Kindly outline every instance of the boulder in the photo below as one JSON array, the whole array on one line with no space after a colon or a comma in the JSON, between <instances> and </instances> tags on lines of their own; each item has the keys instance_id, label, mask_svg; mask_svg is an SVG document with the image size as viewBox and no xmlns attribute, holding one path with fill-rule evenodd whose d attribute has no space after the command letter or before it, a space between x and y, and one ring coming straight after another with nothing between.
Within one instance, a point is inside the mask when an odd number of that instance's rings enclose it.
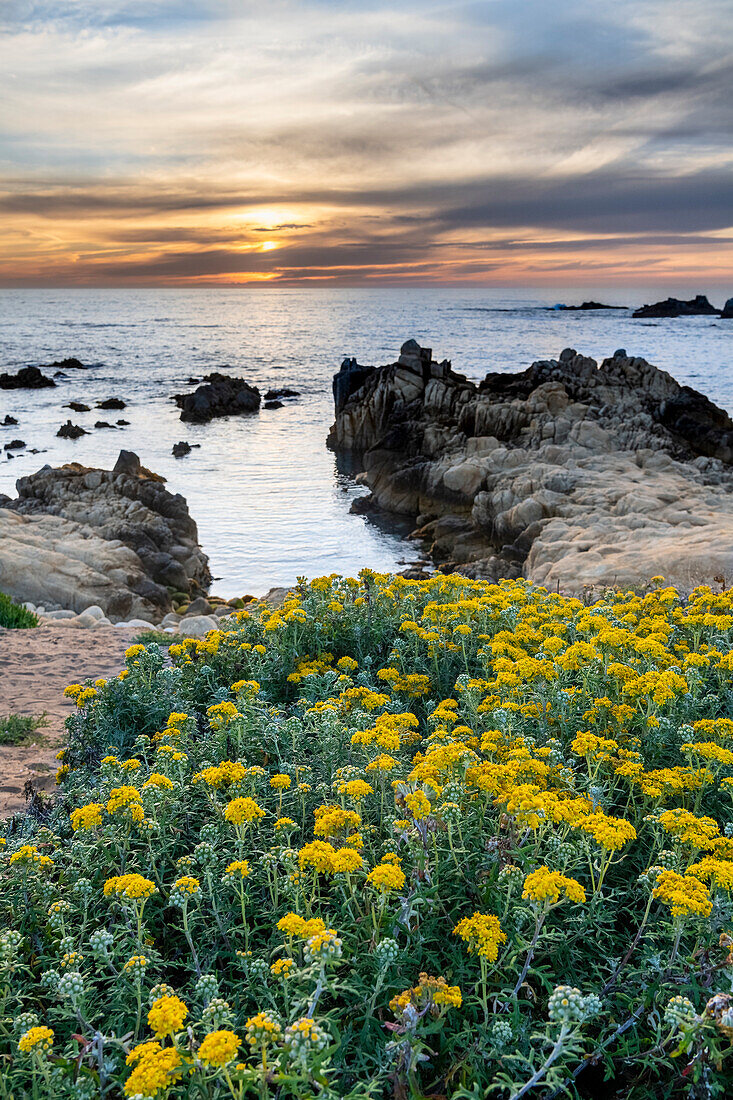
<instances>
[{"instance_id":1,"label":"boulder","mask_svg":"<svg viewBox=\"0 0 733 1100\"><path fill-rule=\"evenodd\" d=\"M15 389L34 389L55 387L56 383L51 379L43 375L39 367L31 366L20 370L14 375L4 373L0 374L0 389L10 390Z\"/></svg>"},{"instance_id":2,"label":"boulder","mask_svg":"<svg viewBox=\"0 0 733 1100\"><path fill-rule=\"evenodd\" d=\"M24 540L35 548L49 530L54 557L46 565L30 566L28 559L36 550L15 555L26 571L14 572L11 591L0 572L0 589L35 601L41 600L82 611L96 603L113 621L133 615L157 620L172 609L169 587L194 597L207 589L211 579L207 559L199 547L196 527L183 497L166 491L162 478L145 469L135 453L122 450L113 471L91 469L74 462L58 469L47 467L17 482L18 498L3 501L0 541L4 552L12 541L18 548ZM89 571L80 571L79 593L70 593L68 580L81 560ZM38 597L23 589L32 583L41 590Z\"/></svg>"},{"instance_id":3,"label":"boulder","mask_svg":"<svg viewBox=\"0 0 733 1100\"><path fill-rule=\"evenodd\" d=\"M172 455L178 458L183 457L191 453L192 447L187 441L180 441L172 446Z\"/></svg>"},{"instance_id":4,"label":"boulder","mask_svg":"<svg viewBox=\"0 0 733 1100\"><path fill-rule=\"evenodd\" d=\"M719 310L712 306L705 295L699 294L692 300L681 300L671 297L659 302L649 305L645 305L633 312L632 317L637 318L665 318L696 315L706 315L715 316L720 314Z\"/></svg>"},{"instance_id":5,"label":"boulder","mask_svg":"<svg viewBox=\"0 0 733 1100\"><path fill-rule=\"evenodd\" d=\"M90 406L76 401L72 401L67 404L64 407L76 412L90 412Z\"/></svg>"},{"instance_id":6,"label":"boulder","mask_svg":"<svg viewBox=\"0 0 733 1100\"><path fill-rule=\"evenodd\" d=\"M253 413L259 410L261 400L259 390L251 386L243 379L214 373L207 376L205 383L197 387L193 393L176 395L175 400L181 411L180 419L185 422L203 423L217 417Z\"/></svg>"},{"instance_id":7,"label":"boulder","mask_svg":"<svg viewBox=\"0 0 733 1100\"><path fill-rule=\"evenodd\" d=\"M733 298L729 298L726 302L721 313L721 317L727 319L733 318Z\"/></svg>"},{"instance_id":8,"label":"boulder","mask_svg":"<svg viewBox=\"0 0 733 1100\"><path fill-rule=\"evenodd\" d=\"M98 402L96 407L103 410L122 410L126 408L126 404L123 400L116 397L111 397L100 402Z\"/></svg>"},{"instance_id":9,"label":"boulder","mask_svg":"<svg viewBox=\"0 0 733 1100\"><path fill-rule=\"evenodd\" d=\"M720 575L733 580L733 420L702 394L676 382L669 374L621 349L600 364L568 347L556 359L536 362L518 374L489 373L478 386L452 371L450 363L427 362L427 351L409 343L395 363L371 371L337 409L328 444L336 451L351 454L372 494L358 501L359 511L379 509L422 518L413 537L425 540L438 567L488 579L523 575L530 580L578 592L587 584L642 584L660 572L683 589Z\"/></svg>"},{"instance_id":10,"label":"boulder","mask_svg":"<svg viewBox=\"0 0 733 1100\"><path fill-rule=\"evenodd\" d=\"M81 427L73 424L70 420L68 420L56 433L57 437L75 439L89 433Z\"/></svg>"},{"instance_id":11,"label":"boulder","mask_svg":"<svg viewBox=\"0 0 733 1100\"><path fill-rule=\"evenodd\" d=\"M22 449L26 447L26 443L20 439L16 439L9 442L4 445L4 451L17 450Z\"/></svg>"},{"instance_id":12,"label":"boulder","mask_svg":"<svg viewBox=\"0 0 733 1100\"><path fill-rule=\"evenodd\" d=\"M6 414L2 423L3 426L18 426L18 420L10 415L11 414Z\"/></svg>"},{"instance_id":13,"label":"boulder","mask_svg":"<svg viewBox=\"0 0 733 1100\"><path fill-rule=\"evenodd\" d=\"M264 408L266 409L273 410L278 409L283 407L283 402L278 400L269 400L264 402Z\"/></svg>"},{"instance_id":14,"label":"boulder","mask_svg":"<svg viewBox=\"0 0 733 1100\"><path fill-rule=\"evenodd\" d=\"M181 619L176 628L177 633L185 637L202 638L210 631L218 628L218 623L216 618L212 615L188 615Z\"/></svg>"}]
</instances>

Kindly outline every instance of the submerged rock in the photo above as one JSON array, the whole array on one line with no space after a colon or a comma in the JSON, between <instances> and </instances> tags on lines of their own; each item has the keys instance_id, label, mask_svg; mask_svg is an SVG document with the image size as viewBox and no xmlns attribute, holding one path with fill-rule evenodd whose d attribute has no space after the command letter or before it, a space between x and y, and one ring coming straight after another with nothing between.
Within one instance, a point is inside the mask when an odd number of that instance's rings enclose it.
<instances>
[{"instance_id":1,"label":"submerged rock","mask_svg":"<svg viewBox=\"0 0 733 1100\"><path fill-rule=\"evenodd\" d=\"M695 315L719 315L720 311L712 306L705 295L701 294L690 300L682 300L671 298L649 305L645 305L638 309L631 315L635 318L665 318Z\"/></svg>"},{"instance_id":2,"label":"submerged rock","mask_svg":"<svg viewBox=\"0 0 733 1100\"><path fill-rule=\"evenodd\" d=\"M354 360L347 360L333 388L342 398L328 442L336 450L357 452L376 507L420 518L413 536L430 542L432 557L442 567L489 579L522 575L533 581L579 591L586 584L637 584L660 573L686 590L717 575L733 578L733 421L703 395L676 382L670 375L620 349L600 365L568 347L556 360L540 361L518 374L490 374L477 386L409 341L396 363L361 374L362 384L354 389Z\"/></svg>"},{"instance_id":3,"label":"submerged rock","mask_svg":"<svg viewBox=\"0 0 733 1100\"><path fill-rule=\"evenodd\" d=\"M560 305L555 308L561 311L582 311L605 310L624 310L629 307L623 306L614 306L590 300L586 301L579 305Z\"/></svg>"},{"instance_id":4,"label":"submerged rock","mask_svg":"<svg viewBox=\"0 0 733 1100\"><path fill-rule=\"evenodd\" d=\"M50 466L17 481L18 497L0 506L0 589L21 600L58 605L80 612L94 603L113 621L134 616L154 621L173 609L169 587L194 596L207 589L211 579L206 556L198 544L197 528L181 495L167 492L160 477L145 469L135 453L122 451L113 471L87 468L75 462L54 470Z\"/></svg>"},{"instance_id":5,"label":"submerged rock","mask_svg":"<svg viewBox=\"0 0 733 1100\"><path fill-rule=\"evenodd\" d=\"M97 403L97 408L104 410L122 410L126 408L126 404L123 400L116 397L111 397L109 398Z\"/></svg>"},{"instance_id":6,"label":"submerged rock","mask_svg":"<svg viewBox=\"0 0 733 1100\"><path fill-rule=\"evenodd\" d=\"M16 439L9 442L4 445L4 450L9 451L22 449L26 447L25 441L18 439Z\"/></svg>"},{"instance_id":7,"label":"submerged rock","mask_svg":"<svg viewBox=\"0 0 733 1100\"><path fill-rule=\"evenodd\" d=\"M67 404L64 407L76 412L87 412L91 411L89 406L83 403L75 401L72 401Z\"/></svg>"},{"instance_id":8,"label":"submerged rock","mask_svg":"<svg viewBox=\"0 0 733 1100\"><path fill-rule=\"evenodd\" d=\"M74 357L65 358L65 359L48 364L44 364L43 369L61 370L62 371L72 369L83 370L88 369L81 361Z\"/></svg>"},{"instance_id":9,"label":"submerged rock","mask_svg":"<svg viewBox=\"0 0 733 1100\"><path fill-rule=\"evenodd\" d=\"M216 372L206 376L205 384L200 385L193 393L175 395L175 402L181 410L180 419L185 422L207 422L216 417L258 412L260 405L260 393L258 389L249 385L244 379L226 376Z\"/></svg>"},{"instance_id":10,"label":"submerged rock","mask_svg":"<svg viewBox=\"0 0 733 1100\"><path fill-rule=\"evenodd\" d=\"M51 379L43 375L40 369L34 365L20 369L15 375L4 373L0 374L0 389L8 390L15 389L34 389L55 387L56 383Z\"/></svg>"},{"instance_id":11,"label":"submerged rock","mask_svg":"<svg viewBox=\"0 0 733 1100\"><path fill-rule=\"evenodd\" d=\"M6 414L2 423L4 427L5 426L17 426L19 422L16 418L8 414Z\"/></svg>"},{"instance_id":12,"label":"submerged rock","mask_svg":"<svg viewBox=\"0 0 733 1100\"><path fill-rule=\"evenodd\" d=\"M284 398L292 398L300 396L300 392L286 387L269 389L264 396L264 401L273 401L280 400Z\"/></svg>"}]
</instances>

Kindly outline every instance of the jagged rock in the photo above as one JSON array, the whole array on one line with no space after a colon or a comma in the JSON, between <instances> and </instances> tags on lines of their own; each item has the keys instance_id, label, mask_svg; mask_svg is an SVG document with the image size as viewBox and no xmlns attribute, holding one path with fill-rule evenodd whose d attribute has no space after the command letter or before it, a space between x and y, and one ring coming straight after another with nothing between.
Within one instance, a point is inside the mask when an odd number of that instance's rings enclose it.
<instances>
[{"instance_id":1,"label":"jagged rock","mask_svg":"<svg viewBox=\"0 0 733 1100\"><path fill-rule=\"evenodd\" d=\"M343 360L339 373L334 376L333 383L334 400L337 414L342 409L351 395L359 390L368 377L375 372L375 368L371 366L360 366L355 358L348 358Z\"/></svg>"},{"instance_id":2,"label":"jagged rock","mask_svg":"<svg viewBox=\"0 0 733 1100\"><path fill-rule=\"evenodd\" d=\"M637 318L664 318L694 315L719 315L720 311L711 305L705 295L699 294L692 300L679 300L671 297L659 302L649 305L645 305L633 312L632 317Z\"/></svg>"},{"instance_id":3,"label":"jagged rock","mask_svg":"<svg viewBox=\"0 0 733 1100\"><path fill-rule=\"evenodd\" d=\"M146 470L135 453L122 451L113 471L87 468L75 462L54 470L49 466L17 482L18 497L0 506L0 589L17 597L82 611L91 604L97 604L110 619L117 620L132 616L158 619L173 608L168 588L174 588L194 597L207 589L211 579L207 559L199 547L196 526L181 495L173 495L163 487L163 479Z\"/></svg>"},{"instance_id":4,"label":"jagged rock","mask_svg":"<svg viewBox=\"0 0 733 1100\"><path fill-rule=\"evenodd\" d=\"M51 379L43 375L40 369L34 365L20 369L14 376L6 373L0 374L0 389L10 390L15 389L34 389L55 387L56 383Z\"/></svg>"},{"instance_id":5,"label":"jagged rock","mask_svg":"<svg viewBox=\"0 0 733 1100\"><path fill-rule=\"evenodd\" d=\"M17 426L19 422L17 419L8 414L6 414L2 423L5 426Z\"/></svg>"},{"instance_id":6,"label":"jagged rock","mask_svg":"<svg viewBox=\"0 0 733 1100\"><path fill-rule=\"evenodd\" d=\"M22 449L26 447L26 442L19 439L16 439L9 442L4 445L4 450L9 451Z\"/></svg>"},{"instance_id":7,"label":"jagged rock","mask_svg":"<svg viewBox=\"0 0 733 1100\"><path fill-rule=\"evenodd\" d=\"M300 396L300 392L286 387L269 389L264 396L264 401L272 401L279 400L283 398L291 398Z\"/></svg>"},{"instance_id":8,"label":"jagged rock","mask_svg":"<svg viewBox=\"0 0 733 1100\"><path fill-rule=\"evenodd\" d=\"M180 394L175 396L176 403L182 411L180 419L185 422L206 422L216 417L257 412L260 406L260 394L258 389L249 385L244 379L229 377L216 372L206 376L206 383L200 386L191 394Z\"/></svg>"},{"instance_id":9,"label":"jagged rock","mask_svg":"<svg viewBox=\"0 0 733 1100\"><path fill-rule=\"evenodd\" d=\"M124 419L118 419L116 422L117 426L123 427L125 426L129 426L130 422Z\"/></svg>"},{"instance_id":10,"label":"jagged rock","mask_svg":"<svg viewBox=\"0 0 733 1100\"><path fill-rule=\"evenodd\" d=\"M359 499L360 510L374 508L423 517L415 536L427 540L441 569L457 569L475 577L526 576L531 580L577 590L585 584L633 584L661 573L684 589L717 575L733 576L733 421L703 395L676 382L670 375L620 349L600 365L568 347L557 360L539 361L519 374L490 374L477 386L452 371L449 363L428 362L426 350L409 343L395 364L369 371L338 407L328 444L337 450L356 452L373 496ZM353 370L346 361L346 384L333 390L346 393Z\"/></svg>"},{"instance_id":11,"label":"jagged rock","mask_svg":"<svg viewBox=\"0 0 733 1100\"><path fill-rule=\"evenodd\" d=\"M43 369L65 370L72 369L84 370L88 368L80 361L76 357L65 358L65 359L48 364L43 365Z\"/></svg>"},{"instance_id":12,"label":"jagged rock","mask_svg":"<svg viewBox=\"0 0 733 1100\"><path fill-rule=\"evenodd\" d=\"M726 302L721 313L721 317L728 319L733 318L733 298L729 298Z\"/></svg>"},{"instance_id":13,"label":"jagged rock","mask_svg":"<svg viewBox=\"0 0 733 1100\"><path fill-rule=\"evenodd\" d=\"M72 401L67 404L64 407L76 412L90 412L90 406L76 401Z\"/></svg>"},{"instance_id":14,"label":"jagged rock","mask_svg":"<svg viewBox=\"0 0 733 1100\"><path fill-rule=\"evenodd\" d=\"M57 437L75 439L89 433L80 426L72 424L71 420L68 420L56 433Z\"/></svg>"},{"instance_id":15,"label":"jagged rock","mask_svg":"<svg viewBox=\"0 0 733 1100\"><path fill-rule=\"evenodd\" d=\"M181 441L173 445L172 452L173 456L179 458L191 453L192 447L187 441Z\"/></svg>"},{"instance_id":16,"label":"jagged rock","mask_svg":"<svg viewBox=\"0 0 733 1100\"><path fill-rule=\"evenodd\" d=\"M115 397L111 397L101 402L98 402L96 407L103 410L122 410L127 407L125 402L121 399Z\"/></svg>"}]
</instances>

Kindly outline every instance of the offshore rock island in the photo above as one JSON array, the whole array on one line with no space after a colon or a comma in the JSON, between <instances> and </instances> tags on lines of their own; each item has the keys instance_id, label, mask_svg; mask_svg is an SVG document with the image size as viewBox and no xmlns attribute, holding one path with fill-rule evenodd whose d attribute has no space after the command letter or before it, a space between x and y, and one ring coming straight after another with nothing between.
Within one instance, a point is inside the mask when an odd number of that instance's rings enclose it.
<instances>
[{"instance_id":1,"label":"offshore rock island","mask_svg":"<svg viewBox=\"0 0 733 1100\"><path fill-rule=\"evenodd\" d=\"M452 370L450 361L434 362L430 351L411 340L404 344L397 362L378 368L360 366L355 359L346 359L334 380L336 418L328 438L332 449L358 456L373 508L417 517L414 536L426 540L440 569L491 580L523 576L532 582L571 592L590 586L641 585L660 574L684 591L717 578L726 585L733 577L733 422L725 411L655 366L620 349L600 364L568 348L555 360L539 361L519 374L491 373L478 386Z\"/></svg>"}]
</instances>

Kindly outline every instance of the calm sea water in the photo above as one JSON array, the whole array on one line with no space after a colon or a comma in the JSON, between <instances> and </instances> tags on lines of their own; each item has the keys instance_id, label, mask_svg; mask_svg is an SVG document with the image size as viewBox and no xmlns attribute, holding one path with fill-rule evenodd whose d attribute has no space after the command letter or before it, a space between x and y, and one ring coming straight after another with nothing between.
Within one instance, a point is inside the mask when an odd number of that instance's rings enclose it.
<instances>
[{"instance_id":1,"label":"calm sea water","mask_svg":"<svg viewBox=\"0 0 733 1100\"><path fill-rule=\"evenodd\" d=\"M620 347L646 358L733 412L733 322L707 318L649 321L633 320L628 312L574 313L547 311L557 301L576 302L592 297L615 304L635 305L666 295L657 290L616 292L569 289L558 291L280 289L259 287L217 289L4 291L0 296L0 371L76 356L92 369L70 373L53 390L0 392L0 420L8 412L20 421L18 428L0 428L0 446L16 436L45 453L0 457L0 491L14 496L16 479L41 467L73 461L109 468L122 447L136 451L145 465L166 477L170 490L185 495L216 579L213 591L228 597L335 571L353 575L365 565L384 571L416 557L416 549L401 539L401 529L383 529L366 517L348 512L353 498L362 494L324 445L333 414L331 378L346 354L375 365L393 361L407 337L433 348L435 358L451 358L455 369L478 381L489 370L517 371L539 358L556 357L566 345L600 359ZM259 388L289 386L301 392L300 398L280 409L214 421L204 426L182 424L171 396L187 390L188 376L200 376L226 364ZM73 413L62 407L72 399L91 405L112 395L128 402L124 412ZM55 432L68 417L92 432L77 441L57 439ZM170 450L179 439L201 446L177 461ZM122 430L93 429L96 419L113 422L121 417L131 422Z\"/></svg>"}]
</instances>

